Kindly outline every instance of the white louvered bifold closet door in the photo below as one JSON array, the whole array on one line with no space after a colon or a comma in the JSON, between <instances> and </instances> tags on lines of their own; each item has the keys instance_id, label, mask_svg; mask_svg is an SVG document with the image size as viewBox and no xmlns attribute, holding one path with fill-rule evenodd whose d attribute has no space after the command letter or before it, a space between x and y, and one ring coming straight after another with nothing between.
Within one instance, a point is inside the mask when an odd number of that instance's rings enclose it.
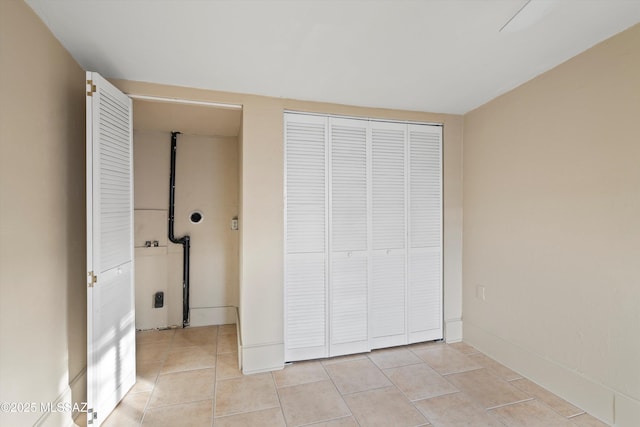
<instances>
[{"instance_id":1,"label":"white louvered bifold closet door","mask_svg":"<svg viewBox=\"0 0 640 427\"><path fill-rule=\"evenodd\" d=\"M409 125L409 250L408 261L409 283L408 296L409 318L409 343L443 338L442 315L442 162L442 130L441 126Z\"/></svg>"},{"instance_id":2,"label":"white louvered bifold closet door","mask_svg":"<svg viewBox=\"0 0 640 427\"><path fill-rule=\"evenodd\" d=\"M304 360L328 356L327 335L327 285L326 276L327 184L326 176L327 162L327 117L292 114L285 114L285 318L285 360Z\"/></svg>"},{"instance_id":3,"label":"white louvered bifold closet door","mask_svg":"<svg viewBox=\"0 0 640 427\"><path fill-rule=\"evenodd\" d=\"M406 329L406 242L407 238L406 217L406 167L407 125L402 123L371 122L371 141L372 163L371 181L372 205L372 249L371 324L372 348L379 348L405 344L407 340Z\"/></svg>"},{"instance_id":4,"label":"white louvered bifold closet door","mask_svg":"<svg viewBox=\"0 0 640 427\"><path fill-rule=\"evenodd\" d=\"M364 352L374 349L442 338L442 127L427 125L333 117L287 112L285 116L285 360L292 361Z\"/></svg>"},{"instance_id":5,"label":"white louvered bifold closet door","mask_svg":"<svg viewBox=\"0 0 640 427\"><path fill-rule=\"evenodd\" d=\"M369 210L368 189L367 141L368 121L329 118L330 160L329 164L330 176L329 197L330 221L330 284L329 288L330 304L329 314L330 322L330 332L329 355L334 356L360 352L369 350L368 293L369 260L368 255L368 214Z\"/></svg>"}]
</instances>

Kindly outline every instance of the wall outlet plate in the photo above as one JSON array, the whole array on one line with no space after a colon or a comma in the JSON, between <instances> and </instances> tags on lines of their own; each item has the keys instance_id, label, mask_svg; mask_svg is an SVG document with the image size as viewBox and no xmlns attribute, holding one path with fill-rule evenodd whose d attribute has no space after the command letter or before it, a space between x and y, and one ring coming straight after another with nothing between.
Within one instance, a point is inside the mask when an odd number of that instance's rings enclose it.
<instances>
[{"instance_id":1,"label":"wall outlet plate","mask_svg":"<svg viewBox=\"0 0 640 427\"><path fill-rule=\"evenodd\" d=\"M154 308L162 308L164 304L164 292L156 292L154 295Z\"/></svg>"}]
</instances>

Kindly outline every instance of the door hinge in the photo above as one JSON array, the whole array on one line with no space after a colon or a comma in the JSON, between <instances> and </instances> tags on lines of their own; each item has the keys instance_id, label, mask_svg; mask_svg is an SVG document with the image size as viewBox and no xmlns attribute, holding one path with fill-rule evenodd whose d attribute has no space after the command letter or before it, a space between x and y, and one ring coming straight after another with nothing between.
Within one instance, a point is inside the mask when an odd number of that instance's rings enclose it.
<instances>
[{"instance_id":1,"label":"door hinge","mask_svg":"<svg viewBox=\"0 0 640 427\"><path fill-rule=\"evenodd\" d=\"M92 270L87 274L87 283L88 287L93 287L97 282L97 277Z\"/></svg>"},{"instance_id":2,"label":"door hinge","mask_svg":"<svg viewBox=\"0 0 640 427\"><path fill-rule=\"evenodd\" d=\"M96 420L98 415L93 409L88 409L87 414L87 424L93 424L93 420Z\"/></svg>"},{"instance_id":3,"label":"door hinge","mask_svg":"<svg viewBox=\"0 0 640 427\"><path fill-rule=\"evenodd\" d=\"M91 80L87 80L87 96L92 96L96 91L96 85L92 83L94 82Z\"/></svg>"}]
</instances>

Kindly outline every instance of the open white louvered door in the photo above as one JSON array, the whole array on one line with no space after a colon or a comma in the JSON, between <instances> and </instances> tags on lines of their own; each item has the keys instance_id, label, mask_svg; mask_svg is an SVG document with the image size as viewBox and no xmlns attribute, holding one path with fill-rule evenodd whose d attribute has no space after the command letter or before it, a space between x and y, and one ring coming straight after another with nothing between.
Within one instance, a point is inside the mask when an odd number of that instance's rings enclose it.
<instances>
[{"instance_id":1,"label":"open white louvered door","mask_svg":"<svg viewBox=\"0 0 640 427\"><path fill-rule=\"evenodd\" d=\"M87 72L86 124L87 128L87 259L88 279L87 304L87 380L88 424L100 425L135 382L135 336L133 242L133 161L132 138L132 104L129 98L96 73Z\"/></svg>"}]
</instances>

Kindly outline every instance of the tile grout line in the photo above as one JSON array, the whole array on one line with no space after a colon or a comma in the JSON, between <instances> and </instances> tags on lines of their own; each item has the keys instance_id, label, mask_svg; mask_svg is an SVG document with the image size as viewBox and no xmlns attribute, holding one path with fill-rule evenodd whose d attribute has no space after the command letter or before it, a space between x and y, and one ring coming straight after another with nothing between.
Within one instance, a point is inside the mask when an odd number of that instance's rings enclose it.
<instances>
[{"instance_id":1,"label":"tile grout line","mask_svg":"<svg viewBox=\"0 0 640 427\"><path fill-rule=\"evenodd\" d=\"M429 397L423 397L413 400L409 400L415 407L415 403L421 401L428 400L444 396L447 396L459 393L464 393L460 390L456 390L456 391L447 392L445 393Z\"/></svg>"},{"instance_id":2,"label":"tile grout line","mask_svg":"<svg viewBox=\"0 0 640 427\"><path fill-rule=\"evenodd\" d=\"M443 378L451 375L462 374L475 371L482 369L487 369L487 373L488 372L493 375L488 369L482 366L477 367L479 368L475 368L464 370L452 372L442 373L437 373L443 377Z\"/></svg>"},{"instance_id":3,"label":"tile grout line","mask_svg":"<svg viewBox=\"0 0 640 427\"><path fill-rule=\"evenodd\" d=\"M218 400L218 361L219 363L218 356L218 339L220 336L220 328L218 325L218 329L216 332L216 363L215 368L213 371L213 397L211 405L211 427L214 427L216 424L216 403Z\"/></svg>"},{"instance_id":4,"label":"tile grout line","mask_svg":"<svg viewBox=\"0 0 640 427\"><path fill-rule=\"evenodd\" d=\"M329 380L331 379L318 379L320 380L315 380L298 383L279 386L278 387L276 383L276 389L281 389L293 387L301 385L304 385L317 383ZM274 381L275 383L275 378Z\"/></svg>"},{"instance_id":5,"label":"tile grout line","mask_svg":"<svg viewBox=\"0 0 640 427\"><path fill-rule=\"evenodd\" d=\"M213 384L213 393L211 415L211 427L215 427L215 414L217 394L218 369L218 342L220 335L220 327L218 326L216 331L215 348L215 364Z\"/></svg>"},{"instance_id":6,"label":"tile grout line","mask_svg":"<svg viewBox=\"0 0 640 427\"><path fill-rule=\"evenodd\" d=\"M288 425L284 412L280 396L279 389L276 382L275 377L274 371L271 371L270 373L276 393L276 396L278 400L278 403L280 410L281 415L286 427Z\"/></svg>"},{"instance_id":7,"label":"tile grout line","mask_svg":"<svg viewBox=\"0 0 640 427\"><path fill-rule=\"evenodd\" d=\"M351 408L348 404L344 398L344 396L340 391L334 381L326 367L324 363L320 362L320 365L329 379L329 380L338 394L340 398L345 405L347 407L351 417L355 421L358 426L360 426L360 422L358 421ZM365 357L367 357L368 358L369 357L365 355ZM337 362L335 363L339 363L341 362ZM354 359L357 360L359 359Z\"/></svg>"},{"instance_id":8,"label":"tile grout line","mask_svg":"<svg viewBox=\"0 0 640 427\"><path fill-rule=\"evenodd\" d=\"M198 398L198 399L186 402L171 403L171 404L164 405L153 408L149 408L149 410L153 411L154 410L168 408L183 405L187 405L193 403L197 403L204 402L209 400L211 399L205 398Z\"/></svg>"},{"instance_id":9,"label":"tile grout line","mask_svg":"<svg viewBox=\"0 0 640 427\"><path fill-rule=\"evenodd\" d=\"M347 418L352 417L358 426L360 426L360 425L357 421L353 415L344 415L346 416L341 416L332 418L325 420L318 420L308 423L295 426L296 427L306 427L316 425L320 423L326 423L342 419L346 419Z\"/></svg>"},{"instance_id":10,"label":"tile grout line","mask_svg":"<svg viewBox=\"0 0 640 427\"><path fill-rule=\"evenodd\" d=\"M418 412L424 416L413 403L413 402L404 392L404 391L399 388L398 385L393 382L393 381L385 371L385 370L376 365L374 361L373 360L371 361L380 371L388 380L411 404ZM407 366L413 366L418 365L423 363L415 363L417 364L400 366L393 368L389 368L387 369L392 369L401 368ZM431 422L425 417L429 423Z\"/></svg>"},{"instance_id":11,"label":"tile grout line","mask_svg":"<svg viewBox=\"0 0 640 427\"><path fill-rule=\"evenodd\" d=\"M393 382L389 385L381 386L363 390L343 394L338 390L341 396L345 397L346 396L352 396L356 394L369 392L372 391L379 390L392 387L396 389L401 393L402 393L402 391L398 389L396 385Z\"/></svg>"},{"instance_id":12,"label":"tile grout line","mask_svg":"<svg viewBox=\"0 0 640 427\"><path fill-rule=\"evenodd\" d=\"M563 418L570 419L588 413L581 408L566 401L560 397L549 391L543 387L527 379L527 378L522 377L520 378L507 381L510 382L524 379L531 382L535 385L551 395L551 396L559 399L563 402L565 402L582 412L580 412L567 416L564 415L557 410L552 406L538 397L528 392L521 388L516 385L512 385L522 392L526 394L532 395L535 400Z\"/></svg>"},{"instance_id":13,"label":"tile grout line","mask_svg":"<svg viewBox=\"0 0 640 427\"><path fill-rule=\"evenodd\" d=\"M149 408L149 405L154 392L156 391L157 383L161 375L165 375L176 374L186 372L191 372L196 370L211 369L210 367L206 368L184 369L176 371L163 373L162 371L169 355L174 348L174 344L177 328L172 330L173 332L163 358L160 364L160 368L146 404L139 425L142 426L148 411L156 409L165 408L173 406L182 405L206 401L210 399L195 400L188 402L176 403L167 405L159 406L156 408ZM197 345L185 346L176 347L178 350L183 349L198 348L203 346ZM215 381L216 369L214 369L214 385ZM217 333L216 335L216 346L217 344ZM216 368L217 363L214 367ZM213 417L212 422L213 424Z\"/></svg>"},{"instance_id":14,"label":"tile grout line","mask_svg":"<svg viewBox=\"0 0 640 427\"><path fill-rule=\"evenodd\" d=\"M408 397L393 381L387 374L384 369L381 368L376 365L392 384L408 401L415 410L427 421L427 425L432 425L431 420L416 406L415 402L430 399L428 398L421 398L413 400ZM452 384L441 374L431 367L425 360L421 358L410 350L409 351L420 360L420 362L407 365L398 366L393 368L386 368L389 369L402 368L408 366L425 365L431 369L435 374L439 376L448 383L455 387L457 391L443 394L444 395L457 393L461 392ZM374 361L371 362L375 365ZM437 397L439 396L431 396L433 397Z\"/></svg>"},{"instance_id":15,"label":"tile grout line","mask_svg":"<svg viewBox=\"0 0 640 427\"><path fill-rule=\"evenodd\" d=\"M266 407L264 408L245 411L234 412L222 415L213 418L218 420L220 419L234 417L240 415L250 414L254 413L278 408L278 406L269 406L271 407Z\"/></svg>"},{"instance_id":16,"label":"tile grout line","mask_svg":"<svg viewBox=\"0 0 640 427\"><path fill-rule=\"evenodd\" d=\"M509 381L492 372L492 371L485 366L478 364L478 367L476 368L465 370L445 373L441 373L427 363L427 361L422 358L411 349L409 350L422 360L430 367L434 370L435 373L441 376L445 380L451 384L446 377L453 375L459 374L463 374L484 369L488 373L496 378L508 383ZM444 345L453 350L462 356L467 360L471 360L470 356L483 353L477 351L466 354L454 348L445 343ZM490 410L501 407L519 403L535 399L531 396L529 399L525 399L517 402L513 402L484 409L488 414ZM410 401L415 407L415 402L426 399L421 399L414 401ZM447 393L443 395L453 394L455 393ZM458 390L458 394L462 392L461 390ZM476 403L481 403L479 402L476 401ZM454 387L456 385L452 384Z\"/></svg>"},{"instance_id":17,"label":"tile grout line","mask_svg":"<svg viewBox=\"0 0 640 427\"><path fill-rule=\"evenodd\" d=\"M142 412L138 425L141 426L143 425L145 417L154 393L156 389L157 384L168 355L170 349L173 343L175 335L175 329L172 329L171 337L166 348L162 359L160 363L159 369L154 381L148 397ZM136 360L136 374L138 369L137 362Z\"/></svg>"},{"instance_id":18,"label":"tile grout line","mask_svg":"<svg viewBox=\"0 0 640 427\"><path fill-rule=\"evenodd\" d=\"M504 407L518 404L531 401L537 400L533 397L529 397L529 398L503 404L497 405L490 407L486 408L486 411L488 411Z\"/></svg>"}]
</instances>

